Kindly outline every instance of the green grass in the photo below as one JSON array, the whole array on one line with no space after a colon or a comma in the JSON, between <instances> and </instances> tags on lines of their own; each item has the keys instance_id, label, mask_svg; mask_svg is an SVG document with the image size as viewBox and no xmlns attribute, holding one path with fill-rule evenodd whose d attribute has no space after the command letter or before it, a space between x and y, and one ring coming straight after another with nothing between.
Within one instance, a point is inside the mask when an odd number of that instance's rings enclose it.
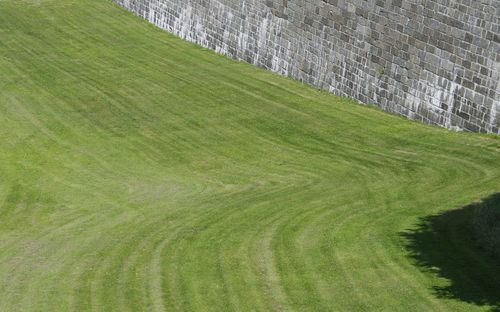
<instances>
[{"instance_id":1,"label":"green grass","mask_svg":"<svg viewBox=\"0 0 500 312\"><path fill-rule=\"evenodd\" d=\"M500 309L498 267L487 255L460 241L464 233L453 231L456 222L433 223L431 217L487 197L500 190L500 141L498 137L457 133L416 123L346 100L240 62L233 61L165 33L105 0L2 0L0 8L0 311L483 311ZM449 261L466 255L468 261Z\"/></svg>"},{"instance_id":2,"label":"green grass","mask_svg":"<svg viewBox=\"0 0 500 312\"><path fill-rule=\"evenodd\" d=\"M476 223L478 211L483 203L468 205L459 209L448 211L443 214L424 217L416 228L401 235L407 239L407 248L412 251L411 255L416 261L417 265L427 272L434 273L450 281L446 284L433 285L433 289L436 295L441 298L452 298L478 305L492 306L494 311L500 311L500 294L499 290L500 262L489 249L491 243L497 243L498 237L495 241L492 237L486 236L489 240L480 240L477 234L492 233L492 227L485 226L486 223L499 222L493 218L484 221L479 230ZM485 202L492 202L494 197L490 197ZM481 229L481 233L476 232Z\"/></svg>"},{"instance_id":3,"label":"green grass","mask_svg":"<svg viewBox=\"0 0 500 312\"><path fill-rule=\"evenodd\" d=\"M470 227L472 227L473 235L478 245L493 257L495 257L500 261L500 192L491 196L483 201L471 206L471 208L474 212L470 220L472 220Z\"/></svg>"}]
</instances>

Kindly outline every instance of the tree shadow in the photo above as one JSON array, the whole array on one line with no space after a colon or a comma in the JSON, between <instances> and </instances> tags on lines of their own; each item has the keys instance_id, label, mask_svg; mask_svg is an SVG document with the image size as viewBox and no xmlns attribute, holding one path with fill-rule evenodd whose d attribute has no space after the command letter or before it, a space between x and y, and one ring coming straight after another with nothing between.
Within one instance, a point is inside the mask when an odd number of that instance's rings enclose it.
<instances>
[{"instance_id":1,"label":"tree shadow","mask_svg":"<svg viewBox=\"0 0 500 312\"><path fill-rule=\"evenodd\" d=\"M422 218L416 228L400 235L405 238L407 250L410 252L410 256L423 271L427 271L449 280L449 286L434 286L432 290L438 298L456 299L480 306L489 306L491 311L500 312L500 260L479 245L474 235L473 228L473 222L478 210L486 203L500 205L500 192L489 197L482 202L473 204L438 215L429 216Z\"/></svg>"}]
</instances>

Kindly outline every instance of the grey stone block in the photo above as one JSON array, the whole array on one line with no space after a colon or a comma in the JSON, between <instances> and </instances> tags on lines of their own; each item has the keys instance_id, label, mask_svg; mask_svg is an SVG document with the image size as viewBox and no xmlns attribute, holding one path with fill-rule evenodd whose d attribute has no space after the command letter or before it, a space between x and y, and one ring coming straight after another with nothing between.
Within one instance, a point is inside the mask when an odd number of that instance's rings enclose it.
<instances>
[{"instance_id":1,"label":"grey stone block","mask_svg":"<svg viewBox=\"0 0 500 312\"><path fill-rule=\"evenodd\" d=\"M306 0L248 0L244 2L229 0L111 0L153 23L177 35L231 57L242 60L370 105L374 105L410 118L433 124L471 131L484 131L498 133L500 120L499 86L500 74L499 1L478 1L463 0L452 6L448 1L424 0Z\"/></svg>"}]
</instances>

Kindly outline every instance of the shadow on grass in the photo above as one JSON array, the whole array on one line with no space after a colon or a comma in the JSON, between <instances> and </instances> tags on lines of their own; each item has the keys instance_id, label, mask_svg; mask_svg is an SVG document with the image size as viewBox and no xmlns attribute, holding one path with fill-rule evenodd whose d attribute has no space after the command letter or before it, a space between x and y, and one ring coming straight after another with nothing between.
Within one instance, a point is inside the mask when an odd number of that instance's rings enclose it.
<instances>
[{"instance_id":1,"label":"shadow on grass","mask_svg":"<svg viewBox=\"0 0 500 312\"><path fill-rule=\"evenodd\" d=\"M480 203L473 204L439 215L424 217L416 228L408 232L400 234L405 238L411 256L422 270L432 273L449 280L449 286L434 286L433 290L438 298L456 299L480 306L489 306L491 311L500 312L500 259L496 258L479 245L475 237L473 223L478 214L478 210L483 208L485 204L494 205L496 210L500 204L500 193L491 196Z\"/></svg>"}]
</instances>

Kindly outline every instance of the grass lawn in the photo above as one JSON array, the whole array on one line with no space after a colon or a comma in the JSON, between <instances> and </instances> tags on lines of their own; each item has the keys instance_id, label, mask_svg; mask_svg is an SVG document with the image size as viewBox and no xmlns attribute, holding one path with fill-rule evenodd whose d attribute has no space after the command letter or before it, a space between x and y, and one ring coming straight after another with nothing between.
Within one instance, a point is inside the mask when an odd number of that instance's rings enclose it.
<instances>
[{"instance_id":1,"label":"grass lawn","mask_svg":"<svg viewBox=\"0 0 500 312\"><path fill-rule=\"evenodd\" d=\"M467 211L436 216L445 211L457 209L500 191L500 142L499 137L459 133L420 124L353 102L208 51L158 29L105 0L0 0L0 311L424 311L484 311L500 309L500 266L468 239Z\"/></svg>"}]
</instances>

